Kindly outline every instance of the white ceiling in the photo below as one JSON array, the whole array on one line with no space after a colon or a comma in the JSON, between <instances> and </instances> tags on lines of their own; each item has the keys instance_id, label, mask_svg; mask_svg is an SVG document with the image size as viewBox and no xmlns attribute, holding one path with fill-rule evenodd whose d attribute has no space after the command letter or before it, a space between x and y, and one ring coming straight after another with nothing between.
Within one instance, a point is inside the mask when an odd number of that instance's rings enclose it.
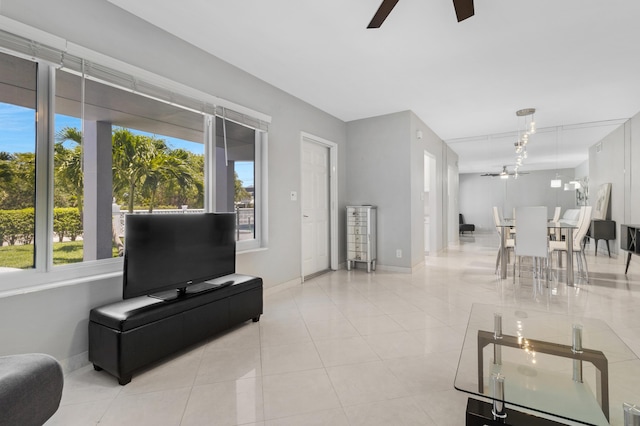
<instances>
[{"instance_id":1,"label":"white ceiling","mask_svg":"<svg viewBox=\"0 0 640 426\"><path fill-rule=\"evenodd\" d=\"M574 167L587 160L587 149L640 110L640 0L475 0L476 15L458 24L451 0L400 0L380 29L365 29L382 0L229 0L106 0L345 121L411 109L459 155L459 172L500 172L502 165L515 163L515 132L522 123L514 111L533 106L539 132L531 138L522 171Z\"/></svg>"}]
</instances>

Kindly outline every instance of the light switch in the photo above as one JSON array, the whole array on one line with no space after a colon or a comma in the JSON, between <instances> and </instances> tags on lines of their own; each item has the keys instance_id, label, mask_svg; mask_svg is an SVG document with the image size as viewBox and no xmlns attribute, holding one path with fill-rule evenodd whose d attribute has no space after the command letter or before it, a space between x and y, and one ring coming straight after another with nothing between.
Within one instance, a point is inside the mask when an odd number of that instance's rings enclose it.
<instances>
[{"instance_id":1,"label":"light switch","mask_svg":"<svg viewBox=\"0 0 640 426\"><path fill-rule=\"evenodd\" d=\"M290 193L290 197L291 201L297 201L297 192L295 191L291 191Z\"/></svg>"}]
</instances>

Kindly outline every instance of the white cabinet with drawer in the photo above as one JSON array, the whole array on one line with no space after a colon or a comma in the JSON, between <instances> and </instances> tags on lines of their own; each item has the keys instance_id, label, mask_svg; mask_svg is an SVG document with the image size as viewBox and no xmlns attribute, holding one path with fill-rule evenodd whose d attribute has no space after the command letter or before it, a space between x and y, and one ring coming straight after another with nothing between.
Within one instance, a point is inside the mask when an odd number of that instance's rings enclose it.
<instances>
[{"instance_id":1,"label":"white cabinet with drawer","mask_svg":"<svg viewBox=\"0 0 640 426\"><path fill-rule=\"evenodd\" d=\"M346 225L347 231L347 269L351 271L352 262L367 262L367 271L375 270L376 254L376 216L377 208L374 206L347 206L347 221Z\"/></svg>"}]
</instances>

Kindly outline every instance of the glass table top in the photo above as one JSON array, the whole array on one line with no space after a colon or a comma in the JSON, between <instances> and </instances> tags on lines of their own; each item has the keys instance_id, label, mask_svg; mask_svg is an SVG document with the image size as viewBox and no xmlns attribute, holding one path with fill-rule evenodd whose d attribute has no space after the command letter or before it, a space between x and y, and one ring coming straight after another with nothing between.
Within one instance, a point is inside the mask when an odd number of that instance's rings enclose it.
<instances>
[{"instance_id":1,"label":"glass table top","mask_svg":"<svg viewBox=\"0 0 640 426\"><path fill-rule=\"evenodd\" d=\"M497 376L504 379L504 402L509 408L530 410L590 425L624 425L623 403L640 403L640 361L635 353L601 320L519 308L479 304L473 304L455 378L455 388L490 401L495 394L493 388Z\"/></svg>"},{"instance_id":2,"label":"glass table top","mask_svg":"<svg viewBox=\"0 0 640 426\"><path fill-rule=\"evenodd\" d=\"M564 229L569 229L567 228L576 229L577 227L577 221L567 221L561 220L555 222L551 221L547 222L547 228L552 229L557 229L555 228ZM512 219L504 219L497 225L498 227L507 228L507 227L511 228L516 226L516 221Z\"/></svg>"}]
</instances>

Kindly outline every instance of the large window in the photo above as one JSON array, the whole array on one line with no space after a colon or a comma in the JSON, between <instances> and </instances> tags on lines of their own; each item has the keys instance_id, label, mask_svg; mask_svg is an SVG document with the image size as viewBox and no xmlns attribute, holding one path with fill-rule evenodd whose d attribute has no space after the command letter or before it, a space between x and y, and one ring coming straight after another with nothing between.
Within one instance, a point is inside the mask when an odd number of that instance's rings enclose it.
<instances>
[{"instance_id":1,"label":"large window","mask_svg":"<svg viewBox=\"0 0 640 426\"><path fill-rule=\"evenodd\" d=\"M192 98L183 97L185 105L175 101L175 95L147 85L147 94L135 78L76 59L61 67L0 53L0 115L0 236L3 242L0 253L0 271L35 268L44 271L64 265L109 259L122 256L126 215L142 213L165 214L187 214L208 211L237 212L238 251L259 247L265 243L262 232L264 192L262 186L266 148L266 132L264 126L252 126L251 117L202 101L200 105ZM50 117L39 125L36 119L36 105L41 106L40 117ZM43 69L48 73L44 76L37 74Z\"/></svg>"}]
</instances>

